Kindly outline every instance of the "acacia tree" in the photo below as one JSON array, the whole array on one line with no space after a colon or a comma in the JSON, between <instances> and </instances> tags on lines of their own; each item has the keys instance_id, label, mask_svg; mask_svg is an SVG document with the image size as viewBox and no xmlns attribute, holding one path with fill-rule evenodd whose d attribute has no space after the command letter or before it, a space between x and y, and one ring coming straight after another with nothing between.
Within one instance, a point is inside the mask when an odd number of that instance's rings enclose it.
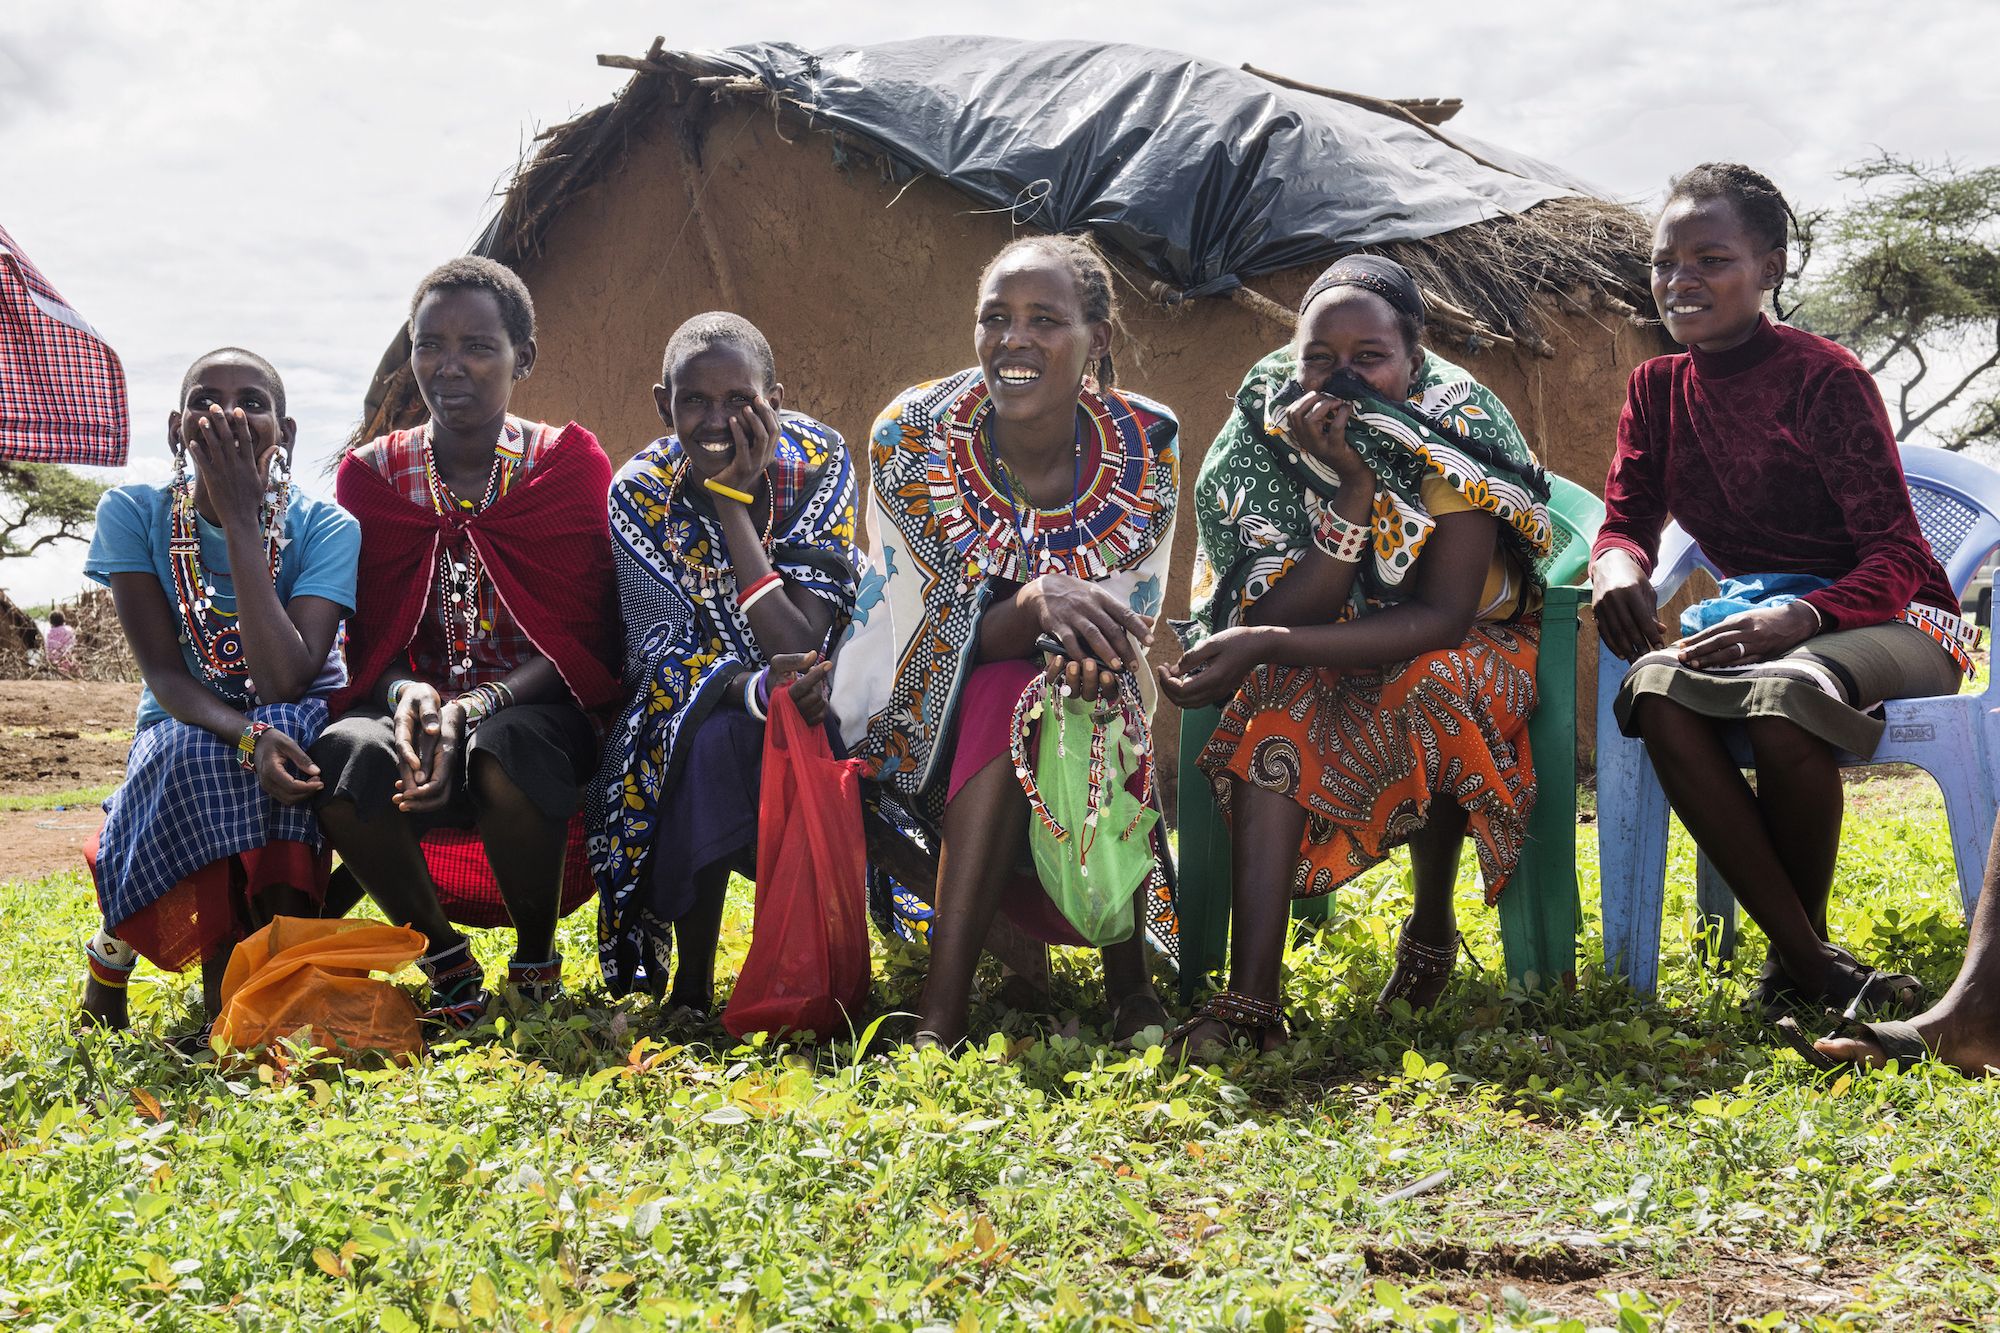
<instances>
[{"instance_id":1,"label":"acacia tree","mask_svg":"<svg viewBox=\"0 0 2000 1333\"><path fill-rule=\"evenodd\" d=\"M96 506L107 487L61 465L0 460L0 559L24 557L60 540L87 540L93 524Z\"/></svg>"},{"instance_id":2,"label":"acacia tree","mask_svg":"<svg viewBox=\"0 0 2000 1333\"><path fill-rule=\"evenodd\" d=\"M1806 271L1796 323L1845 344L1895 387L1889 399L1899 441L1924 430L1945 449L1962 449L1976 442L2000 442L2000 167L1971 169L1901 158L1886 152L1841 174L1865 187L1858 201L1800 217L1799 268ZM1827 261L1817 275L1806 269L1806 260L1817 250Z\"/></svg>"}]
</instances>

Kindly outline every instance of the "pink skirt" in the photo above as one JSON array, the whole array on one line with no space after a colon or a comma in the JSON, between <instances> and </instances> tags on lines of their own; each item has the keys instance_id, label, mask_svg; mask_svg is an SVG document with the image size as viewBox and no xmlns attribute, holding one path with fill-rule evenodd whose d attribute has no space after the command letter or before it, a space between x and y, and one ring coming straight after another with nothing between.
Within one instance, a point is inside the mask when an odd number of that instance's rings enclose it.
<instances>
[{"instance_id":1,"label":"pink skirt","mask_svg":"<svg viewBox=\"0 0 2000 1333\"><path fill-rule=\"evenodd\" d=\"M1015 709L1022 695L1043 671L1039 661L1009 660L976 665L966 680L955 714L956 743L947 787L947 809L965 783L996 759L1007 759ZM1002 894L1001 909L1009 920L1031 937L1046 944L1078 948L1087 944L1044 890L1030 863L1019 867ZM1016 855L1026 860L1028 826L1024 821Z\"/></svg>"}]
</instances>

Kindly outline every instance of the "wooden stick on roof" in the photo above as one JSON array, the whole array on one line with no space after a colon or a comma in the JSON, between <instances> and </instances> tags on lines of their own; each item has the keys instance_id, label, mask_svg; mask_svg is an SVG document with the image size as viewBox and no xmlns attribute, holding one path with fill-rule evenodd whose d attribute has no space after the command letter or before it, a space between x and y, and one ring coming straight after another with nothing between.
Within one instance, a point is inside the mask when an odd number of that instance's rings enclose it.
<instances>
[{"instance_id":1,"label":"wooden stick on roof","mask_svg":"<svg viewBox=\"0 0 2000 1333\"><path fill-rule=\"evenodd\" d=\"M1353 93L1304 82L1245 62L1241 67L1244 71L1283 87L1344 102L1414 126L1489 169L1512 175L1520 174L1488 160L1457 142L1437 128L1438 124L1456 114L1463 104L1459 99L1416 99L1394 100ZM1425 110L1423 102L1434 102L1440 113L1432 113Z\"/></svg>"}]
</instances>

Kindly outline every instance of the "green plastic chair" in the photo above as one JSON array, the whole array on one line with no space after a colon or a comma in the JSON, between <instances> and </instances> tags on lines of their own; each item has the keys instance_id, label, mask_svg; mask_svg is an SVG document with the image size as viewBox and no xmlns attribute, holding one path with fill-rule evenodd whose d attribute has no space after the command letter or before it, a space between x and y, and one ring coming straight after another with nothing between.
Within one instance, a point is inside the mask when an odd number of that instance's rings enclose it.
<instances>
[{"instance_id":1,"label":"green plastic chair","mask_svg":"<svg viewBox=\"0 0 2000 1333\"><path fill-rule=\"evenodd\" d=\"M1551 474L1550 514L1555 528L1554 549L1539 567L1546 587L1537 673L1539 703L1528 728L1539 790L1521 861L1498 905L1508 979L1530 987L1573 983L1581 914L1576 869L1576 646L1580 609L1590 600L1586 579L1590 550L1605 513L1602 503L1587 489ZM1220 720L1220 709L1209 707L1183 713L1179 753L1178 896L1181 935L1180 994L1189 1003L1210 973L1224 966L1227 954L1232 878L1230 834L1196 761ZM1293 903L1296 918L1323 918L1331 907L1332 894Z\"/></svg>"}]
</instances>

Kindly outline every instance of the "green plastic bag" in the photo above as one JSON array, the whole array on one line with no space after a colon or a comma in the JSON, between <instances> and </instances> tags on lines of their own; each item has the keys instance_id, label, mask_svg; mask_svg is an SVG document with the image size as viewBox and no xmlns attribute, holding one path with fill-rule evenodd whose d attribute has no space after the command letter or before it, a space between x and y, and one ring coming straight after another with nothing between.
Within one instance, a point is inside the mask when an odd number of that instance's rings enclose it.
<instances>
[{"instance_id":1,"label":"green plastic bag","mask_svg":"<svg viewBox=\"0 0 2000 1333\"><path fill-rule=\"evenodd\" d=\"M1101 948L1130 938L1136 926L1135 895L1155 865L1151 834L1160 814L1127 788L1134 772L1147 773L1142 789L1150 793L1150 767L1145 751L1144 715L1129 706L1104 709L1080 699L1064 699L1044 682L1032 688L1042 696L1026 710L1026 719L1042 721L1034 772L1022 780L1031 797L1030 844L1039 880L1064 916L1088 943ZM1092 802L1093 745L1101 739L1103 760ZM1015 734L1017 774L1024 758L1020 727Z\"/></svg>"}]
</instances>

